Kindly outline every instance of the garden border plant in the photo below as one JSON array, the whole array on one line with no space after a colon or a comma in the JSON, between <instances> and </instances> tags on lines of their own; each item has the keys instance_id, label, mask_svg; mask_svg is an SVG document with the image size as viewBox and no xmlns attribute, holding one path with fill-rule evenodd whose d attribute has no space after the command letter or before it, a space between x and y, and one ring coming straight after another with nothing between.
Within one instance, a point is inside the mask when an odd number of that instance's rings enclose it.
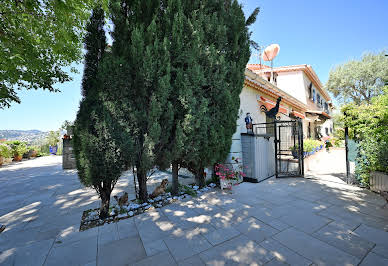
<instances>
[{"instance_id":1,"label":"garden border plant","mask_svg":"<svg viewBox=\"0 0 388 266\"><path fill-rule=\"evenodd\" d=\"M388 173L388 90L388 86L385 86L383 90L383 94L372 99L371 104L364 103L360 105L350 104L343 106L341 110L345 115L342 118L350 130L350 137L354 139L358 144L358 153L356 159L356 180L363 186L369 187L369 183L370 173L374 171L379 171L384 173Z\"/></svg>"}]
</instances>

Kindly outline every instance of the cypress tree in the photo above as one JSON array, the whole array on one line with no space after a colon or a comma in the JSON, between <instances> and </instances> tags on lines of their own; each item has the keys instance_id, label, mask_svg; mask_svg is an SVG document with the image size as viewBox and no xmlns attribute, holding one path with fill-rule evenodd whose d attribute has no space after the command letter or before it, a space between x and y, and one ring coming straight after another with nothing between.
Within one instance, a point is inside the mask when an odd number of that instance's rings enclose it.
<instances>
[{"instance_id":1,"label":"cypress tree","mask_svg":"<svg viewBox=\"0 0 388 266\"><path fill-rule=\"evenodd\" d=\"M110 199L111 193L125 166L120 147L123 145L119 142L121 134L120 128L106 106L102 97L103 87L99 76L105 76L101 71L101 65L106 55L105 50L107 45L105 37L104 26L104 12L100 7L96 7L93 12L87 27L87 34L85 38L85 65L84 74L82 82L82 92L83 96L74 126L74 133L73 144L79 178L82 184L94 188L98 194L101 200L100 215L102 219L108 216Z\"/></svg>"},{"instance_id":2,"label":"cypress tree","mask_svg":"<svg viewBox=\"0 0 388 266\"><path fill-rule=\"evenodd\" d=\"M164 33L170 40L171 84L172 90L169 98L174 108L173 123L165 129L169 137L168 142L160 152L158 163L162 165L167 160L172 164L172 190L175 195L178 191L178 170L180 165L186 167L195 174L197 184L204 186L204 167L224 161L230 149L233 134L236 129L236 121L240 104L239 98L243 85L245 67L250 55L249 47L250 43L247 26L255 21L258 9L246 21L240 5L235 1L191 1L169 0L165 14Z\"/></svg>"},{"instance_id":3,"label":"cypress tree","mask_svg":"<svg viewBox=\"0 0 388 266\"><path fill-rule=\"evenodd\" d=\"M197 137L196 133L202 125L201 121L202 117L205 113L207 102L201 94L200 88L204 85L204 74L205 68L201 67L201 59L200 54L202 50L202 44L204 37L200 28L193 23L197 18L197 12L200 11L200 1L169 0L163 18L163 35L169 39L169 43L171 73L169 102L173 104L173 117L168 117L167 121L163 122L166 141L159 151L157 159L158 166L162 168L171 165L172 167L172 193L177 195L179 186L178 177L178 172L179 166L185 166L187 161L194 159L193 154L198 145L194 147L189 146L196 141Z\"/></svg>"},{"instance_id":4,"label":"cypress tree","mask_svg":"<svg viewBox=\"0 0 388 266\"><path fill-rule=\"evenodd\" d=\"M257 9L246 22L241 6L236 0L208 0L202 6L202 11L198 12L198 16L193 23L198 30L202 30L202 49L200 55L200 66L203 70L205 80L198 93L206 105L200 106L198 114L197 123L202 125L196 129L195 137L189 145L192 155L190 160L186 160L187 167L195 174L197 183L201 186L205 185L204 168L218 162L223 162L229 153L232 142L232 137L236 129L236 123L240 103L239 96L243 87L245 68L250 56L250 34L247 24L254 23L257 13Z\"/></svg>"},{"instance_id":5,"label":"cypress tree","mask_svg":"<svg viewBox=\"0 0 388 266\"><path fill-rule=\"evenodd\" d=\"M162 11L159 0L139 0L135 1L113 0L110 5L114 30L112 34L113 39L112 52L112 60L116 63L112 71L119 72L120 79L116 79L112 84L115 89L109 96L112 108L111 112L120 124L126 124L126 133L133 141L133 146L124 153L124 157L129 160L127 164L133 165L136 169L136 174L139 185L139 197L142 201L146 201L148 196L146 183L148 172L154 168L157 152L165 142L164 122L171 116L172 105L168 101L170 77L170 69L168 47L168 41L161 33L161 24Z\"/></svg>"}]
</instances>

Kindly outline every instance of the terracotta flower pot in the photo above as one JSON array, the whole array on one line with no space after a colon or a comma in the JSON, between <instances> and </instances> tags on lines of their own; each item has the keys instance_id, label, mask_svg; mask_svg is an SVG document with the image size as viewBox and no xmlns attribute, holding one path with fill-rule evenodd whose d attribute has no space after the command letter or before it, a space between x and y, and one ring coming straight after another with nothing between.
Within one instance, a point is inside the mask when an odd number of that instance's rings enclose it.
<instances>
[{"instance_id":1,"label":"terracotta flower pot","mask_svg":"<svg viewBox=\"0 0 388 266\"><path fill-rule=\"evenodd\" d=\"M22 160L22 155L15 155L13 161L17 161L17 162Z\"/></svg>"}]
</instances>

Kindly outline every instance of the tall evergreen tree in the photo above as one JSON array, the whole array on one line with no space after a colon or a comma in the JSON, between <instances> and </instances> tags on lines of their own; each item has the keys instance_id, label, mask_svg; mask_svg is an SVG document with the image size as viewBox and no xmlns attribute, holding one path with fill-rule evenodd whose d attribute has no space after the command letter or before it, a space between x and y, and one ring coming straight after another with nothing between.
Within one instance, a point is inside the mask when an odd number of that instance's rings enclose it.
<instances>
[{"instance_id":1,"label":"tall evergreen tree","mask_svg":"<svg viewBox=\"0 0 388 266\"><path fill-rule=\"evenodd\" d=\"M236 123L240 103L239 98L243 85L245 68L250 56L249 48L252 43L248 26L255 21L259 10L257 8L246 21L241 7L236 0L223 1L219 0L193 1L169 0L166 14L166 35L170 38L171 82L172 90L169 98L174 107L174 121L169 134L169 143L161 155L162 159L168 159L172 162L173 182L173 192L177 193L178 185L178 165L185 166L195 173L197 184L204 186L204 168L215 163L224 161L230 150L232 136L236 129Z\"/></svg>"},{"instance_id":2,"label":"tall evergreen tree","mask_svg":"<svg viewBox=\"0 0 388 266\"><path fill-rule=\"evenodd\" d=\"M127 163L135 166L139 187L139 196L142 201L146 201L148 196L146 182L148 173L155 165L156 154L166 137L163 129L162 121L166 121L171 115L172 104L167 102L170 89L170 68L167 38L160 34L162 11L159 0L139 0L135 1L123 0L113 0L110 5L112 20L114 24L112 52L112 70L121 76L110 85L116 89L108 97L111 103L111 112L120 123L127 126L125 134L134 141L133 149L124 154L125 158L131 161Z\"/></svg>"},{"instance_id":3,"label":"tall evergreen tree","mask_svg":"<svg viewBox=\"0 0 388 266\"><path fill-rule=\"evenodd\" d=\"M204 167L211 165L217 162L223 162L229 153L232 142L232 137L236 129L236 122L240 105L240 101L239 96L243 87L245 68L250 56L250 33L248 29L248 24L253 23L257 14L257 8L247 21L246 20L240 4L235 0L222 1L218 0L209 0L208 5L203 13L207 15L202 20L205 25L211 25L203 27L206 38L202 55L202 60L206 69L205 74L206 83L202 88L202 94L208 102L206 115L203 119L203 126L198 133L202 138L199 142L197 157L189 163L190 168L196 173L197 182L202 186L204 185Z\"/></svg>"},{"instance_id":4,"label":"tall evergreen tree","mask_svg":"<svg viewBox=\"0 0 388 266\"><path fill-rule=\"evenodd\" d=\"M172 165L172 190L173 194L178 194L178 169L185 159L190 158L191 154L187 146L192 138L195 138L194 131L195 127L200 126L196 117L201 114L197 112L203 99L195 95L198 90L203 84L203 70L199 66L199 55L201 44L201 39L196 28L194 28L191 22L194 14L199 7L199 1L187 2L180 0L169 0L163 18L162 26L164 36L169 39L169 44L171 72L169 101L173 107L173 117L168 116L166 121L162 122L165 141L157 153L157 165L162 168Z\"/></svg>"},{"instance_id":5,"label":"tall evergreen tree","mask_svg":"<svg viewBox=\"0 0 388 266\"><path fill-rule=\"evenodd\" d=\"M100 7L96 7L93 11L90 21L87 26L87 34L85 38L85 51L86 49L84 74L82 82L82 92L83 96L74 126L74 134L73 143L79 177L82 184L94 188L101 199L100 216L102 218L108 217L110 198L111 193L124 168L125 164L123 160L122 149L121 129L118 125L105 105L101 92L104 92L100 76L105 77L104 73L99 73L101 68L101 63L105 56L106 42L104 27L104 12Z\"/></svg>"}]
</instances>

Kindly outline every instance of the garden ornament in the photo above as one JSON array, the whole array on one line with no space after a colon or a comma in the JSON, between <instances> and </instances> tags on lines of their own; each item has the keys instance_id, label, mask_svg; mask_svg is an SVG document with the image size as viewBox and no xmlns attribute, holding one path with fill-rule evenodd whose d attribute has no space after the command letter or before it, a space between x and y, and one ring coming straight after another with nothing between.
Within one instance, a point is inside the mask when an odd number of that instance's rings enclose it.
<instances>
[{"instance_id":1,"label":"garden ornament","mask_svg":"<svg viewBox=\"0 0 388 266\"><path fill-rule=\"evenodd\" d=\"M122 206L127 204L128 202L128 193L126 192L125 191L123 195L119 197L115 195L114 197L120 207L122 207Z\"/></svg>"},{"instance_id":2,"label":"garden ornament","mask_svg":"<svg viewBox=\"0 0 388 266\"><path fill-rule=\"evenodd\" d=\"M249 112L247 113L246 114L245 121L246 125L247 133L249 133L249 129L253 135L253 121L251 117Z\"/></svg>"},{"instance_id":3,"label":"garden ornament","mask_svg":"<svg viewBox=\"0 0 388 266\"><path fill-rule=\"evenodd\" d=\"M160 195L165 193L166 187L168 183L168 179L163 179L160 185L157 187L155 189L150 196L151 199L155 198Z\"/></svg>"},{"instance_id":4,"label":"garden ornament","mask_svg":"<svg viewBox=\"0 0 388 266\"><path fill-rule=\"evenodd\" d=\"M261 108L265 113L268 118L271 118L276 119L276 115L278 114L279 110L280 103L282 99L282 97L278 97L275 107L274 107L271 109L267 111L267 110L265 106L263 106Z\"/></svg>"}]
</instances>

